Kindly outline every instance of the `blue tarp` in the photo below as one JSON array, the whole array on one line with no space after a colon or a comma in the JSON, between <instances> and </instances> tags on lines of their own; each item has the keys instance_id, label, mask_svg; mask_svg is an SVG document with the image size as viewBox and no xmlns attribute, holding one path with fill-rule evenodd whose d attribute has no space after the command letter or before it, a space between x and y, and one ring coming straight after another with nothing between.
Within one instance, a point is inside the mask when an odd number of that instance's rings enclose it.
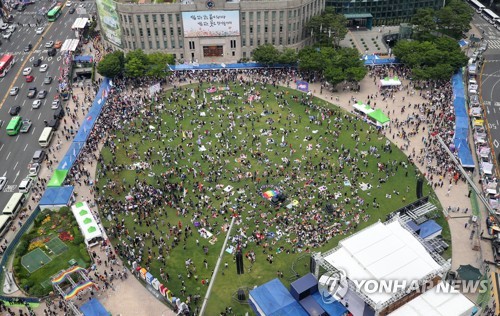
<instances>
[{"instance_id":1,"label":"blue tarp","mask_svg":"<svg viewBox=\"0 0 500 316\"><path fill-rule=\"evenodd\" d=\"M74 188L73 186L64 186L60 187L47 187L38 205L43 209L44 206L63 205L68 205L73 192Z\"/></svg>"},{"instance_id":2,"label":"blue tarp","mask_svg":"<svg viewBox=\"0 0 500 316\"><path fill-rule=\"evenodd\" d=\"M80 63L83 62L91 63L93 60L93 56L89 56L80 55L73 57L73 62L77 63L80 62Z\"/></svg>"},{"instance_id":3,"label":"blue tarp","mask_svg":"<svg viewBox=\"0 0 500 316\"><path fill-rule=\"evenodd\" d=\"M214 64L190 64L172 65L168 65L168 68L172 71L198 70L210 70L233 69L245 69L266 68L284 68L291 67L290 65L278 64L273 65L269 66L257 63L245 63L223 64L218 64L212 63Z\"/></svg>"},{"instance_id":4,"label":"blue tarp","mask_svg":"<svg viewBox=\"0 0 500 316\"><path fill-rule=\"evenodd\" d=\"M467 41L462 39L463 40L461 40L458 42L460 47L463 47L468 45L468 42Z\"/></svg>"},{"instance_id":5,"label":"blue tarp","mask_svg":"<svg viewBox=\"0 0 500 316\"><path fill-rule=\"evenodd\" d=\"M93 298L87 302L80 307L81 312L86 316L106 316L111 315L97 299Z\"/></svg>"},{"instance_id":6,"label":"blue tarp","mask_svg":"<svg viewBox=\"0 0 500 316\"><path fill-rule=\"evenodd\" d=\"M401 62L395 58L380 58L379 56L375 55L363 55L362 59L364 62L365 66L372 65L383 65L394 64L398 64Z\"/></svg>"},{"instance_id":7,"label":"blue tarp","mask_svg":"<svg viewBox=\"0 0 500 316\"><path fill-rule=\"evenodd\" d=\"M419 236L424 239L442 230L442 227L433 220L429 220L419 225L420 231Z\"/></svg>"},{"instance_id":8,"label":"blue tarp","mask_svg":"<svg viewBox=\"0 0 500 316\"><path fill-rule=\"evenodd\" d=\"M97 119L100 114L109 94L110 88L109 78L104 78L92 106L89 111L82 123L77 134L74 139L74 142L86 142L87 139Z\"/></svg>"},{"instance_id":9,"label":"blue tarp","mask_svg":"<svg viewBox=\"0 0 500 316\"><path fill-rule=\"evenodd\" d=\"M250 297L257 305L259 309L263 311L264 315L272 316L273 315L285 315L304 316L308 316L308 314L292 296L281 282L276 278L250 291ZM259 315L258 310L254 311Z\"/></svg>"},{"instance_id":10,"label":"blue tarp","mask_svg":"<svg viewBox=\"0 0 500 316\"><path fill-rule=\"evenodd\" d=\"M331 316L341 316L346 315L348 311L347 308L338 301L331 302L334 300L330 297L326 297L328 298L324 301L323 299L320 292L315 292L317 293L312 294L312 296L319 305Z\"/></svg>"},{"instance_id":11,"label":"blue tarp","mask_svg":"<svg viewBox=\"0 0 500 316\"><path fill-rule=\"evenodd\" d=\"M309 296L299 301L300 304L309 315L316 315L321 316L326 315L326 313L324 309L320 306L312 296Z\"/></svg>"},{"instance_id":12,"label":"blue tarp","mask_svg":"<svg viewBox=\"0 0 500 316\"><path fill-rule=\"evenodd\" d=\"M452 80L453 93L454 99L453 103L455 114L455 126L454 145L458 152L458 156L463 167L474 168L474 162L468 141L469 119L466 106L464 85L462 77L462 70L453 75Z\"/></svg>"},{"instance_id":13,"label":"blue tarp","mask_svg":"<svg viewBox=\"0 0 500 316\"><path fill-rule=\"evenodd\" d=\"M59 164L57 168L59 170L70 170L77 158L82 148L84 147L85 143L83 142L73 142L70 146L68 150L63 158Z\"/></svg>"}]
</instances>

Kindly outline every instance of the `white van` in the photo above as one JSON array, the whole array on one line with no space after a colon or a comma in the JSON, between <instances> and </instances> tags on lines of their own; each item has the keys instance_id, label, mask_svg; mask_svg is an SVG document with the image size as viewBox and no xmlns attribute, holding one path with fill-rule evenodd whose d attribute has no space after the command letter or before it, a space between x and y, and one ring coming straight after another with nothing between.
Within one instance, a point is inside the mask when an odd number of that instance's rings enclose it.
<instances>
[{"instance_id":1,"label":"white van","mask_svg":"<svg viewBox=\"0 0 500 316\"><path fill-rule=\"evenodd\" d=\"M24 193L28 193L30 190L33 184L33 179L29 178L26 178L22 180L19 186L19 192Z\"/></svg>"},{"instance_id":2,"label":"white van","mask_svg":"<svg viewBox=\"0 0 500 316\"><path fill-rule=\"evenodd\" d=\"M49 146L54 132L52 127L45 127L43 130L39 139L39 145L44 148Z\"/></svg>"}]
</instances>

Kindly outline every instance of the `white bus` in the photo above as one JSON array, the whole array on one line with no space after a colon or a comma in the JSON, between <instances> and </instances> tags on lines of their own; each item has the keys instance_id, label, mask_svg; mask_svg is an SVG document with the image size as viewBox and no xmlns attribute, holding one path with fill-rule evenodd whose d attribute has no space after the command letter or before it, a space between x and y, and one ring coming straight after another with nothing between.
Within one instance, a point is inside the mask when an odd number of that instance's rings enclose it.
<instances>
[{"instance_id":1,"label":"white bus","mask_svg":"<svg viewBox=\"0 0 500 316\"><path fill-rule=\"evenodd\" d=\"M484 9L481 14L489 23L493 24L497 23L495 22L500 19L500 17L499 16L489 9Z\"/></svg>"},{"instance_id":2,"label":"white bus","mask_svg":"<svg viewBox=\"0 0 500 316\"><path fill-rule=\"evenodd\" d=\"M26 198L24 194L22 193L14 193L11 197L10 199L3 210L2 214L5 215L9 215L16 216L19 210L21 209L24 204Z\"/></svg>"},{"instance_id":3,"label":"white bus","mask_svg":"<svg viewBox=\"0 0 500 316\"><path fill-rule=\"evenodd\" d=\"M0 237L2 237L5 235L9 228L12 220L10 215L0 215Z\"/></svg>"},{"instance_id":4,"label":"white bus","mask_svg":"<svg viewBox=\"0 0 500 316\"><path fill-rule=\"evenodd\" d=\"M44 148L49 146L54 132L52 127L45 127L43 130L39 139L39 145Z\"/></svg>"},{"instance_id":5,"label":"white bus","mask_svg":"<svg viewBox=\"0 0 500 316\"><path fill-rule=\"evenodd\" d=\"M470 3L473 8L474 8L477 13L481 13L486 7L477 0L470 0Z\"/></svg>"}]
</instances>

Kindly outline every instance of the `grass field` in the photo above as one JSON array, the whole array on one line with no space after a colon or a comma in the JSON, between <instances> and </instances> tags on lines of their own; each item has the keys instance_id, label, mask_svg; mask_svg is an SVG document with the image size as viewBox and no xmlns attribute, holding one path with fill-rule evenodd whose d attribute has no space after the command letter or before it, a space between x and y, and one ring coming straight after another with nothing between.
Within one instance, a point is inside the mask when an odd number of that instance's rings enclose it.
<instances>
[{"instance_id":1,"label":"grass field","mask_svg":"<svg viewBox=\"0 0 500 316\"><path fill-rule=\"evenodd\" d=\"M145 111L133 122L124 122L123 129L117 132L112 145L109 141L101 153L106 168L99 164L97 188L103 199L99 208L106 228L117 245L117 236L112 233L122 221L129 235L149 233L143 240L145 244L142 266L148 266L153 275L160 277L160 267L169 273L170 279L165 285L184 300L188 294L204 296L207 288L200 280L210 278L225 237L226 225L234 213L241 216L230 235L239 237L244 245L243 254L255 253L256 262L244 258L245 274L236 275L234 256L226 252L208 304L207 315L217 315L230 305L237 315L249 311L249 307L233 299L238 288L252 288L268 281L282 272L285 286L309 270L309 252L329 250L346 236L379 220L385 221L387 214L415 200L417 171L404 154L378 133L376 129L319 99L311 99L301 92L278 87L229 85L230 92L222 85L215 85L221 89L214 93L205 92L211 86L204 84L167 92L165 98L166 110L155 109L153 115ZM150 205L147 196L142 196L130 204L146 205L126 212L120 211L111 222L106 219L110 212L107 206L117 200L122 211L127 204L125 199L138 184L161 190L168 204ZM152 245L151 231L157 238L171 236L173 227L182 227L178 242L172 246L172 239L168 239L168 250ZM270 190L282 192L287 196L281 208L276 208L262 194ZM218 239L212 244L198 233L194 222L202 224ZM183 187L179 194L165 189L173 184ZM145 162L149 164L142 170L134 170L134 166ZM335 213L325 212L326 204L333 204ZM166 257L165 264L155 259L160 253ZM184 262L189 259L194 263L187 269ZM185 281L186 295L180 293ZM423 191L428 195L431 190L427 185ZM314 236L314 232L321 229L324 233ZM209 102L202 106L204 94ZM259 239L269 233L275 237ZM206 256L202 249L206 246L209 250ZM371 185L371 189L363 190L364 185ZM272 263L265 258L272 254ZM236 246L236 241L231 240L230 245ZM323 115L316 108L322 107ZM444 233L449 231L445 224Z\"/></svg>"}]
</instances>

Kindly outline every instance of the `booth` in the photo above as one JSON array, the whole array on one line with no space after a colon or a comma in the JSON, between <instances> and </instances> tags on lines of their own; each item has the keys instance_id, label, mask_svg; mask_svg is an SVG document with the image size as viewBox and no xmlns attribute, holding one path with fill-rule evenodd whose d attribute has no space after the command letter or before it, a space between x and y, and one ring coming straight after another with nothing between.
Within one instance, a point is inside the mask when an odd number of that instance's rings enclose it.
<instances>
[{"instance_id":1,"label":"booth","mask_svg":"<svg viewBox=\"0 0 500 316\"><path fill-rule=\"evenodd\" d=\"M89 247L96 245L103 240L103 235L101 230L97 222L92 214L88 205L86 202L76 202L71 208L74 216L77 222L84 239L85 244Z\"/></svg>"},{"instance_id":2,"label":"booth","mask_svg":"<svg viewBox=\"0 0 500 316\"><path fill-rule=\"evenodd\" d=\"M155 277L151 283L151 285L152 285L154 289L158 291L159 289L160 282L158 282L160 281L156 278Z\"/></svg>"},{"instance_id":3,"label":"booth","mask_svg":"<svg viewBox=\"0 0 500 316\"><path fill-rule=\"evenodd\" d=\"M143 280L147 279L146 278L146 274L148 273L146 269L145 268L141 268L139 272L140 272L140 275Z\"/></svg>"},{"instance_id":4,"label":"booth","mask_svg":"<svg viewBox=\"0 0 500 316\"><path fill-rule=\"evenodd\" d=\"M353 104L354 110L355 113L361 117L365 118L366 119L367 114L373 112L373 109L369 106L359 101L357 103Z\"/></svg>"},{"instance_id":5,"label":"booth","mask_svg":"<svg viewBox=\"0 0 500 316\"><path fill-rule=\"evenodd\" d=\"M398 77L388 78L390 77L385 77L385 78L380 80L379 85L380 88L389 87L401 86L402 84Z\"/></svg>"},{"instance_id":6,"label":"booth","mask_svg":"<svg viewBox=\"0 0 500 316\"><path fill-rule=\"evenodd\" d=\"M380 128L384 127L389 125L390 121L390 119L379 109L377 109L367 114L367 118L368 122L373 124Z\"/></svg>"},{"instance_id":7,"label":"booth","mask_svg":"<svg viewBox=\"0 0 500 316\"><path fill-rule=\"evenodd\" d=\"M147 283L151 285L154 278L152 274L148 272L147 272L145 276L145 279Z\"/></svg>"}]
</instances>

